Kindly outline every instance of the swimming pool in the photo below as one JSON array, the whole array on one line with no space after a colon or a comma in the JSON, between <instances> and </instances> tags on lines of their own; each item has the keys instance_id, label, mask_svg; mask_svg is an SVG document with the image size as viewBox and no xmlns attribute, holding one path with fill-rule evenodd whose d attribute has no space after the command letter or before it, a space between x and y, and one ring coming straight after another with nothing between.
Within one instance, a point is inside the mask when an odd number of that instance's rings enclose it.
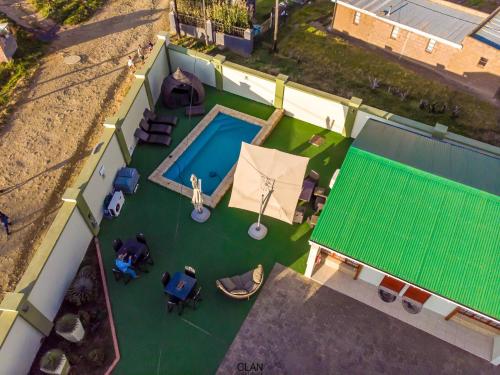
<instances>
[{"instance_id":1,"label":"swimming pool","mask_svg":"<svg viewBox=\"0 0 500 375\"><path fill-rule=\"evenodd\" d=\"M216 104L210 111L194 128L167 157L149 177L150 180L190 198L192 197L190 177L192 173L202 180L202 188L205 206L215 207L222 197L229 189L231 185L242 142L258 145L268 136L283 116L283 111L277 108L267 120L254 117L244 113Z\"/></svg>"},{"instance_id":2,"label":"swimming pool","mask_svg":"<svg viewBox=\"0 0 500 375\"><path fill-rule=\"evenodd\" d=\"M190 177L194 173L202 182L202 191L209 196L213 193L236 162L238 158L242 142L251 143L262 127L223 113L218 113L215 117L209 124L174 163L163 175L166 178L177 182L187 187L191 187Z\"/></svg>"}]
</instances>

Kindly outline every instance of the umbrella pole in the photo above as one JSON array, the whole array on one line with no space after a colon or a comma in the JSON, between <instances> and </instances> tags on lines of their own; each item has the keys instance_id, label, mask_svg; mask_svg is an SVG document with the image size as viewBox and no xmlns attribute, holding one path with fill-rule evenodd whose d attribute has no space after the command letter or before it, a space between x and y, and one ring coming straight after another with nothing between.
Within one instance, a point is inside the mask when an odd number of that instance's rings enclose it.
<instances>
[{"instance_id":1,"label":"umbrella pole","mask_svg":"<svg viewBox=\"0 0 500 375\"><path fill-rule=\"evenodd\" d=\"M264 194L262 194L260 207L259 212L258 220L257 222L252 224L249 229L248 232L249 236L253 238L253 239L260 240L264 238L267 234L267 227L261 224L261 217L263 212L264 206L268 196L270 196L271 192L269 192L267 196L264 196Z\"/></svg>"},{"instance_id":2,"label":"umbrella pole","mask_svg":"<svg viewBox=\"0 0 500 375\"><path fill-rule=\"evenodd\" d=\"M263 209L264 199L264 194L262 194L258 218L256 229L260 231L261 219Z\"/></svg>"}]
</instances>

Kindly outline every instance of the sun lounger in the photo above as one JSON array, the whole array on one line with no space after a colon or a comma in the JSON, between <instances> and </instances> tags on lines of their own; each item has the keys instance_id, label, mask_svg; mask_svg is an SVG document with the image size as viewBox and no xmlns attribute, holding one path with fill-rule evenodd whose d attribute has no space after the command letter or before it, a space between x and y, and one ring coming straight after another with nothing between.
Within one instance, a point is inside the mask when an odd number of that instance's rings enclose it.
<instances>
[{"instance_id":1,"label":"sun lounger","mask_svg":"<svg viewBox=\"0 0 500 375\"><path fill-rule=\"evenodd\" d=\"M178 120L177 116L171 115L159 115L150 110L146 108L143 113L143 116L145 120L149 123L159 123L166 124L174 126L177 124Z\"/></svg>"},{"instance_id":2,"label":"sun lounger","mask_svg":"<svg viewBox=\"0 0 500 375\"><path fill-rule=\"evenodd\" d=\"M168 146L171 144L171 137L167 135L159 134L150 134L139 128L138 127L135 131L134 136L139 139L140 144L141 143L158 144Z\"/></svg>"},{"instance_id":3,"label":"sun lounger","mask_svg":"<svg viewBox=\"0 0 500 375\"><path fill-rule=\"evenodd\" d=\"M186 110L185 115L188 116L200 116L205 114L205 109L204 105L199 105L197 106L187 107Z\"/></svg>"},{"instance_id":4,"label":"sun lounger","mask_svg":"<svg viewBox=\"0 0 500 375\"><path fill-rule=\"evenodd\" d=\"M140 128L148 133L154 133L170 135L172 133L173 127L170 125L168 125L160 123L149 123L144 119L142 119L139 124Z\"/></svg>"}]
</instances>

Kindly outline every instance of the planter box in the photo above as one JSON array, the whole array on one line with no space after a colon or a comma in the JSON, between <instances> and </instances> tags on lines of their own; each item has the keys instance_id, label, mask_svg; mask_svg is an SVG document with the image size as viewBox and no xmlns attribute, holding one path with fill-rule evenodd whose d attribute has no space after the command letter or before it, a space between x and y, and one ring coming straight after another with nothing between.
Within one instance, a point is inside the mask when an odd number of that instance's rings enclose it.
<instances>
[{"instance_id":1,"label":"planter box","mask_svg":"<svg viewBox=\"0 0 500 375\"><path fill-rule=\"evenodd\" d=\"M212 22L208 20L205 27L196 26L183 23L179 23L179 28L182 36L190 36L195 38L205 40L205 34L207 34L209 43L214 43L217 45L222 46L232 51L245 56L250 55L253 51L254 42L253 34L251 29L246 29L244 33L244 37L241 37L227 34L213 31ZM170 30L172 33L176 33L176 18L173 12L169 12Z\"/></svg>"}]
</instances>

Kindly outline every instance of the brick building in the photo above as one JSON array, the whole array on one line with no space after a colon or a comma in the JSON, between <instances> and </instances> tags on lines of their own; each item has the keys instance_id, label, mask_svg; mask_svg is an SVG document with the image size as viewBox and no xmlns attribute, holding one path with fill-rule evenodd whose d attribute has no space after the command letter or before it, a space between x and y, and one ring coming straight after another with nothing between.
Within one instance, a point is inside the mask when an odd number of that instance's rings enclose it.
<instances>
[{"instance_id":1,"label":"brick building","mask_svg":"<svg viewBox=\"0 0 500 375\"><path fill-rule=\"evenodd\" d=\"M333 15L332 27L336 30L421 64L448 71L465 78L471 84L492 96L500 94L500 7L490 15L452 3L440 0L388 0L382 1L360 0L333 0L335 4Z\"/></svg>"}]
</instances>

